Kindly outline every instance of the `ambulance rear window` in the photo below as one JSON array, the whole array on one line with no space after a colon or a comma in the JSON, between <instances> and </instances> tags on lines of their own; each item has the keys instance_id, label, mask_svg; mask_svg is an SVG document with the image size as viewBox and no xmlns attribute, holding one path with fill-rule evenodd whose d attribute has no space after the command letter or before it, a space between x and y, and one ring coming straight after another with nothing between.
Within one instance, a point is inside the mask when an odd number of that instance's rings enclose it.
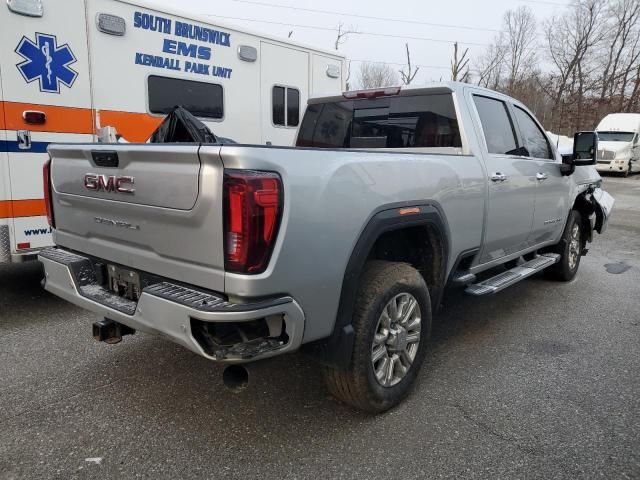
<instances>
[{"instance_id":1,"label":"ambulance rear window","mask_svg":"<svg viewBox=\"0 0 640 480\"><path fill-rule=\"evenodd\" d=\"M216 84L157 76L148 76L149 111L153 113L160 114L167 114L176 106L181 106L197 117L220 119L224 117L223 104L223 86Z\"/></svg>"}]
</instances>

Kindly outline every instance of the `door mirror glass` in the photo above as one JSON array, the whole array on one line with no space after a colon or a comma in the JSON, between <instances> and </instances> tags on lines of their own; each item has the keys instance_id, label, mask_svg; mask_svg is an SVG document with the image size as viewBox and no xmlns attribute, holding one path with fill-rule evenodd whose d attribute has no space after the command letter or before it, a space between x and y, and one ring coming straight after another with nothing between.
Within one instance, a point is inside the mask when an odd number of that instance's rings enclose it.
<instances>
[{"instance_id":1,"label":"door mirror glass","mask_svg":"<svg viewBox=\"0 0 640 480\"><path fill-rule=\"evenodd\" d=\"M575 166L579 166L594 165L596 162L598 140L596 132L577 132L574 136L574 140L572 160L572 164Z\"/></svg>"}]
</instances>

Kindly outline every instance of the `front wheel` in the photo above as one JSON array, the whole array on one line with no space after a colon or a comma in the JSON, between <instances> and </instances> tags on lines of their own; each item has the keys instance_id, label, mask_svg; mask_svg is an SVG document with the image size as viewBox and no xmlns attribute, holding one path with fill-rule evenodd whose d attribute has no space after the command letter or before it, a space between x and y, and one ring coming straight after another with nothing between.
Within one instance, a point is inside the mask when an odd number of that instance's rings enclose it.
<instances>
[{"instance_id":1,"label":"front wheel","mask_svg":"<svg viewBox=\"0 0 640 480\"><path fill-rule=\"evenodd\" d=\"M561 240L552 251L556 253L560 254L560 260L554 265L546 269L545 273L551 278L562 281L569 281L573 279L577 273L582 255L584 231L583 233L581 214L578 211L572 210L569 215Z\"/></svg>"},{"instance_id":2,"label":"front wheel","mask_svg":"<svg viewBox=\"0 0 640 480\"><path fill-rule=\"evenodd\" d=\"M374 413L386 411L400 402L409 392L424 360L431 324L431 308L428 290L424 280L418 271L408 264L373 260L366 265L359 287L352 322L355 334L351 363L346 370L325 368L325 379L329 390L335 397L357 408Z\"/></svg>"}]
</instances>

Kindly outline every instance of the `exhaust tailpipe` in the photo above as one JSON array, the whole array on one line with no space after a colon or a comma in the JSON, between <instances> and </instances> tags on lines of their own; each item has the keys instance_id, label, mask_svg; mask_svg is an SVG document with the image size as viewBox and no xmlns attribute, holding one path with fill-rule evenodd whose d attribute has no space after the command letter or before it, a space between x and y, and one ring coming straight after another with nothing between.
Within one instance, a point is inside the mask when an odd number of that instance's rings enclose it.
<instances>
[{"instance_id":1,"label":"exhaust tailpipe","mask_svg":"<svg viewBox=\"0 0 640 480\"><path fill-rule=\"evenodd\" d=\"M224 385L229 389L235 393L238 393L242 391L248 386L249 376L248 370L243 365L229 365L224 369L222 377Z\"/></svg>"}]
</instances>

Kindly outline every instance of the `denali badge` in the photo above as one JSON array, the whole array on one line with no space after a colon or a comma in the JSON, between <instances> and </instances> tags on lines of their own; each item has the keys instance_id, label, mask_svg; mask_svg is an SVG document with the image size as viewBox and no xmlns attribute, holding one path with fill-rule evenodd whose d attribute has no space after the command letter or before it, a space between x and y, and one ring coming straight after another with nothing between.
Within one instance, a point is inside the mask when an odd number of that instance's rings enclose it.
<instances>
[{"instance_id":1,"label":"denali badge","mask_svg":"<svg viewBox=\"0 0 640 480\"><path fill-rule=\"evenodd\" d=\"M84 177L84 185L87 190L101 191L133 194L135 192L135 188L130 188L124 186L126 185L132 185L136 182L133 176L111 176L88 173Z\"/></svg>"},{"instance_id":2,"label":"denali badge","mask_svg":"<svg viewBox=\"0 0 640 480\"><path fill-rule=\"evenodd\" d=\"M100 224L107 225L134 230L140 230L140 226L132 224L127 222L116 220L100 217L94 217L95 222Z\"/></svg>"}]
</instances>

